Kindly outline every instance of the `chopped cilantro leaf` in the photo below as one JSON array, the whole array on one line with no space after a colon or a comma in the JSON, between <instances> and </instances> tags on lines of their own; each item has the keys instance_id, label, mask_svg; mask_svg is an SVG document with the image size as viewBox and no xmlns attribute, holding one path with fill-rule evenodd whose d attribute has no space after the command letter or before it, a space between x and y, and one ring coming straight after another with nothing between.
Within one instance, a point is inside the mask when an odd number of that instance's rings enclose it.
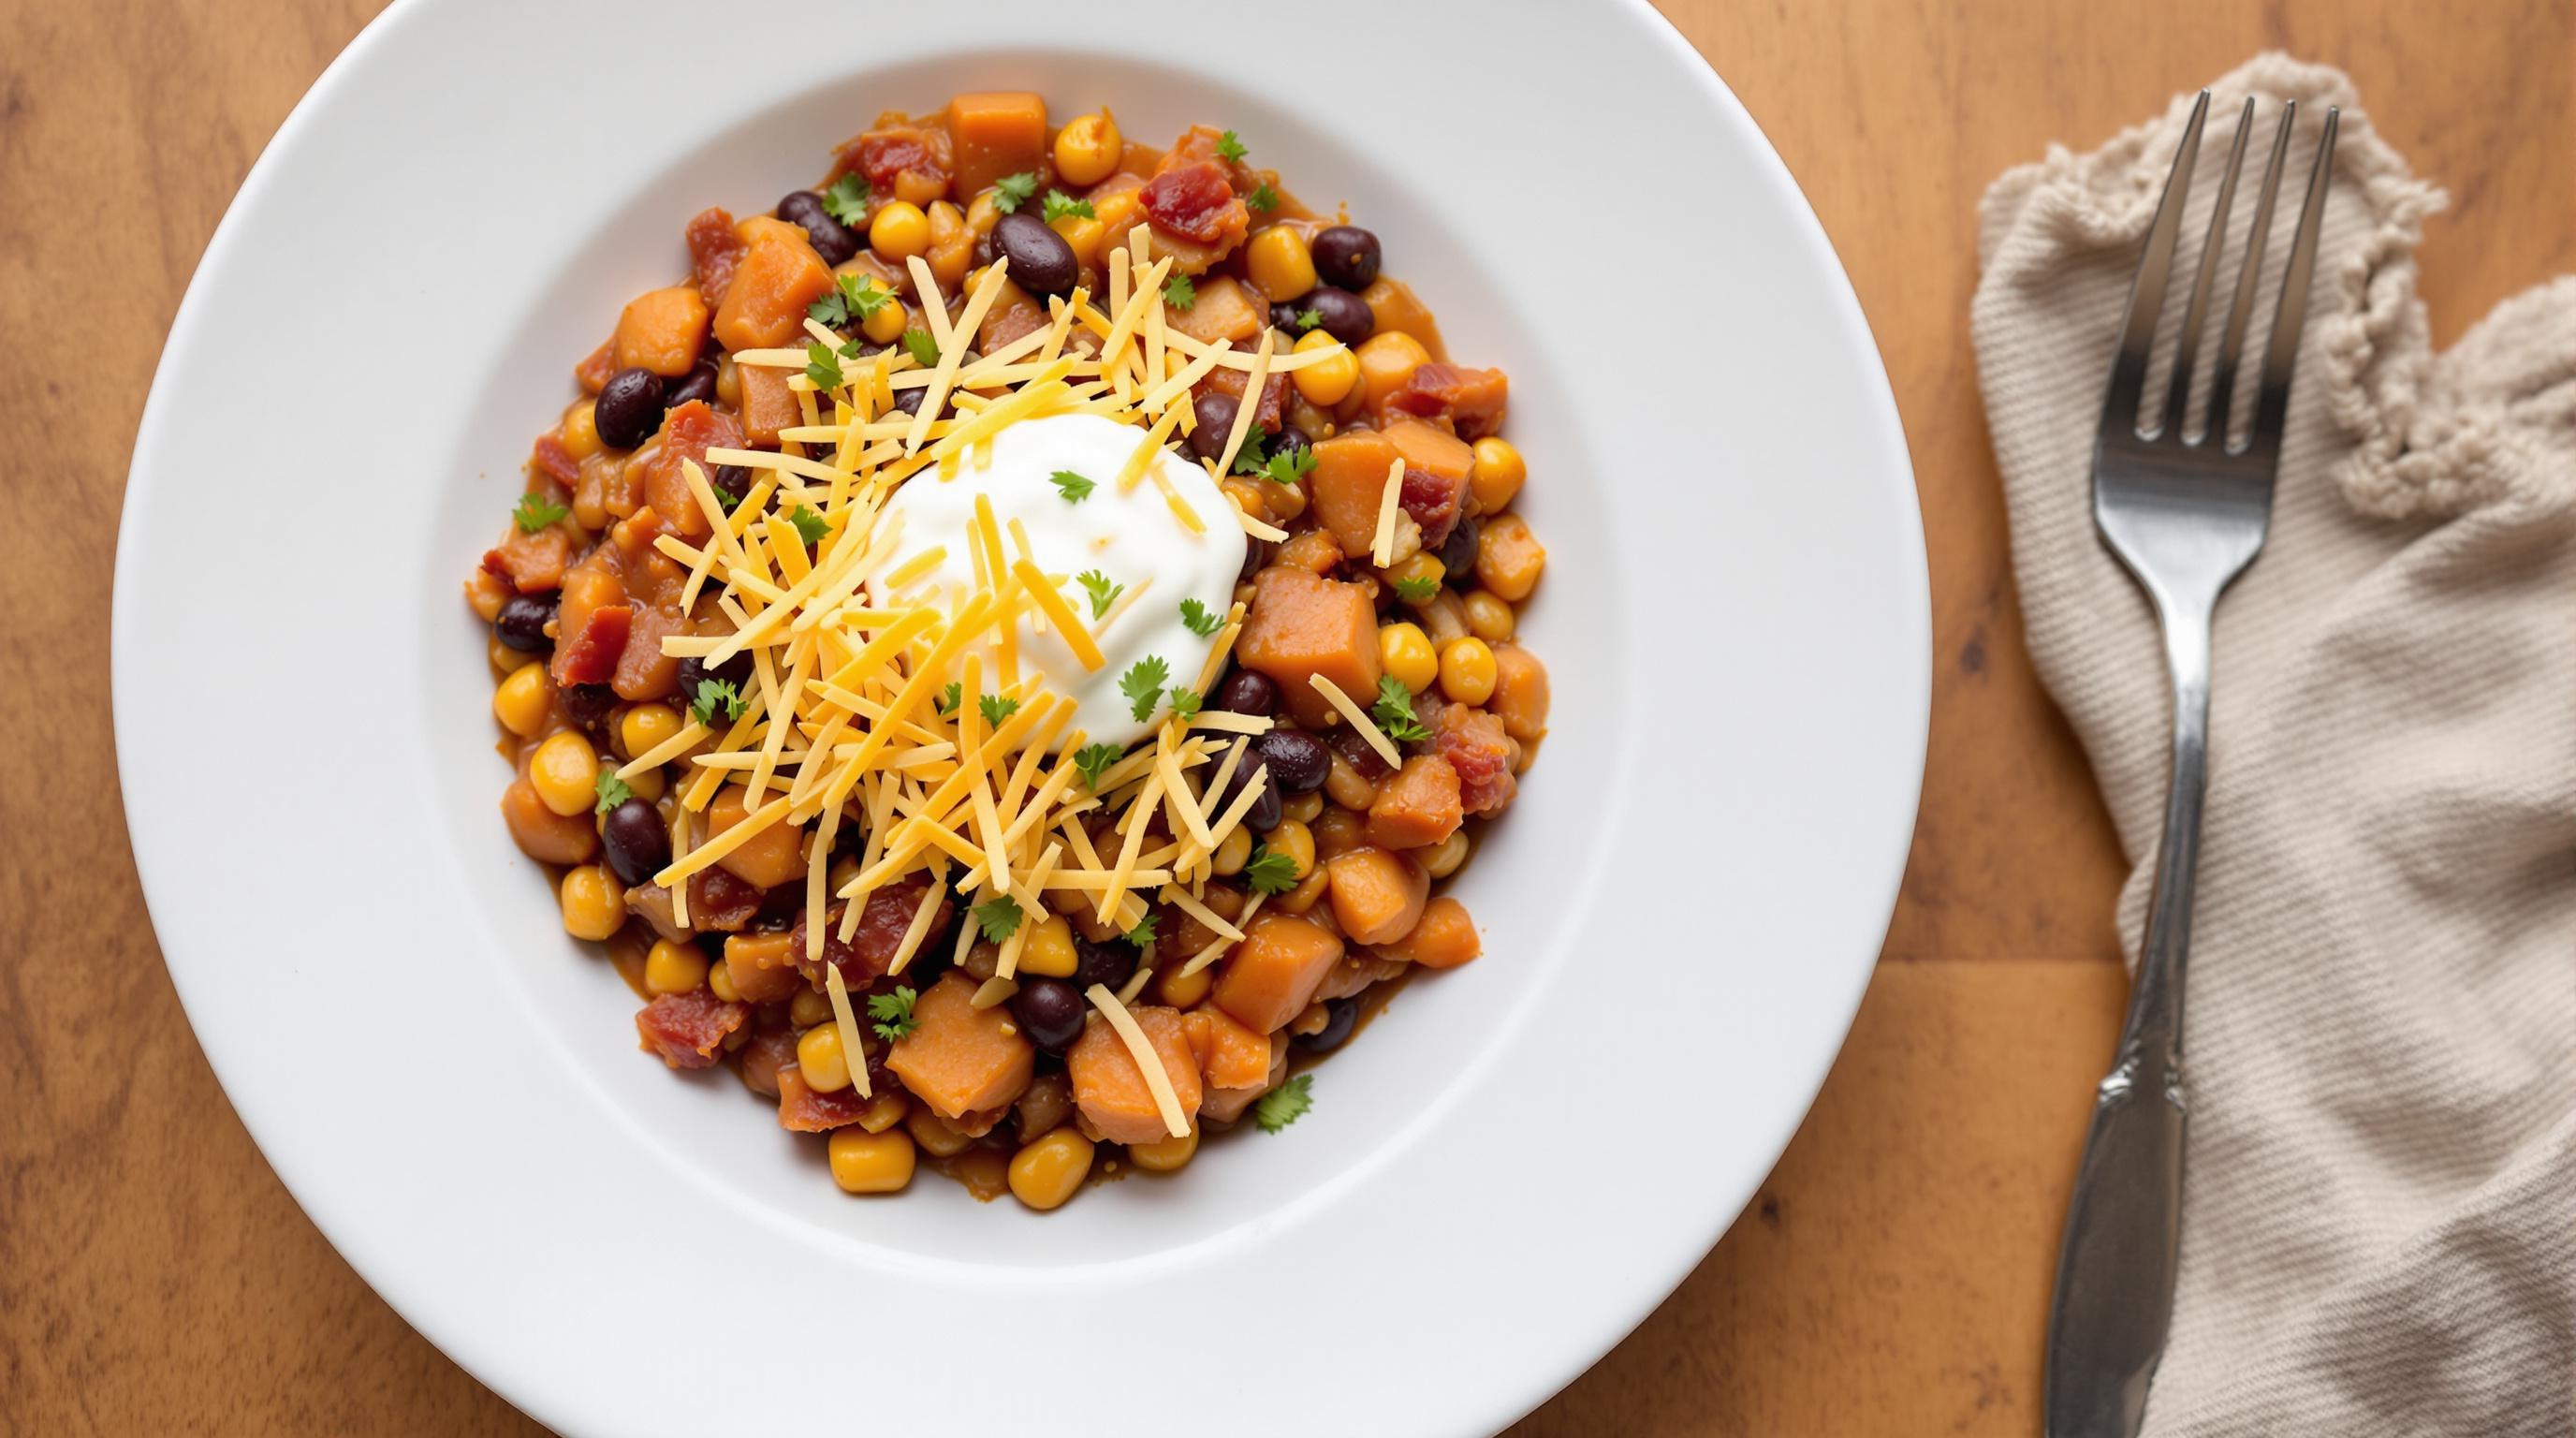
<instances>
[{"instance_id":1,"label":"chopped cilantro leaf","mask_svg":"<svg viewBox=\"0 0 2576 1438\"><path fill-rule=\"evenodd\" d=\"M1007 895L1002 895L985 903L973 906L969 911L987 941L999 943L1009 938L1018 928L1023 918L1022 911L1014 899Z\"/></svg>"},{"instance_id":2,"label":"chopped cilantro leaf","mask_svg":"<svg viewBox=\"0 0 2576 1438\"><path fill-rule=\"evenodd\" d=\"M843 274L836 277L834 291L808 306L808 317L828 326L842 326L855 320L863 321L895 299L892 292L880 287L874 279L852 274ZM842 348L841 353L852 358L859 357L858 344L854 341Z\"/></svg>"},{"instance_id":3,"label":"chopped cilantro leaf","mask_svg":"<svg viewBox=\"0 0 2576 1438\"><path fill-rule=\"evenodd\" d=\"M821 194L825 211L844 226L856 227L864 223L867 217L867 203L870 187L869 182L860 174L850 173L843 176Z\"/></svg>"},{"instance_id":4,"label":"chopped cilantro leaf","mask_svg":"<svg viewBox=\"0 0 2576 1438\"><path fill-rule=\"evenodd\" d=\"M1123 750L1117 745L1101 743L1086 746L1075 754L1074 761L1088 788L1097 794L1101 775L1123 757Z\"/></svg>"},{"instance_id":5,"label":"chopped cilantro leaf","mask_svg":"<svg viewBox=\"0 0 2576 1438\"><path fill-rule=\"evenodd\" d=\"M829 522L818 512L808 506L800 504L788 516L788 520L805 544L809 546L819 543L829 532Z\"/></svg>"},{"instance_id":6,"label":"chopped cilantro leaf","mask_svg":"<svg viewBox=\"0 0 2576 1438\"><path fill-rule=\"evenodd\" d=\"M1300 880L1295 871L1297 862L1287 853L1269 848L1265 845L1256 845L1242 872L1250 885L1265 895L1277 895L1294 887Z\"/></svg>"},{"instance_id":7,"label":"chopped cilantro leaf","mask_svg":"<svg viewBox=\"0 0 2576 1438\"><path fill-rule=\"evenodd\" d=\"M1235 131L1228 129L1222 133L1217 146L1217 152L1220 158L1228 163L1239 163L1248 152L1247 146L1243 145Z\"/></svg>"},{"instance_id":8,"label":"chopped cilantro leaf","mask_svg":"<svg viewBox=\"0 0 2576 1438\"><path fill-rule=\"evenodd\" d=\"M1114 583L1100 570L1088 570L1077 576L1077 580L1085 590L1089 598L1092 619L1099 620L1124 590L1123 584Z\"/></svg>"},{"instance_id":9,"label":"chopped cilantro leaf","mask_svg":"<svg viewBox=\"0 0 2576 1438\"><path fill-rule=\"evenodd\" d=\"M1051 475L1050 480L1068 503L1077 503L1087 498L1096 486L1094 481L1076 472L1068 470L1058 470Z\"/></svg>"},{"instance_id":10,"label":"chopped cilantro leaf","mask_svg":"<svg viewBox=\"0 0 2576 1438\"><path fill-rule=\"evenodd\" d=\"M746 709L746 702L731 681L711 678L701 680L691 704L691 714L700 724L713 727L720 715L726 720L740 720Z\"/></svg>"},{"instance_id":11,"label":"chopped cilantro leaf","mask_svg":"<svg viewBox=\"0 0 2576 1438\"><path fill-rule=\"evenodd\" d=\"M1195 718L1202 708L1203 699L1196 691L1180 686L1173 686L1170 691L1170 701L1173 714L1185 723Z\"/></svg>"},{"instance_id":12,"label":"chopped cilantro leaf","mask_svg":"<svg viewBox=\"0 0 2576 1438\"><path fill-rule=\"evenodd\" d=\"M536 494L524 494L512 511L513 519L520 531L533 534L565 518L569 513L568 507L549 501Z\"/></svg>"},{"instance_id":13,"label":"chopped cilantro leaf","mask_svg":"<svg viewBox=\"0 0 2576 1438\"><path fill-rule=\"evenodd\" d=\"M634 796L630 786L620 779L614 767L604 765L599 769L595 782L597 800L594 813L604 815Z\"/></svg>"},{"instance_id":14,"label":"chopped cilantro leaf","mask_svg":"<svg viewBox=\"0 0 2576 1438\"><path fill-rule=\"evenodd\" d=\"M1440 581L1428 575L1417 574L1395 580L1394 588L1401 599L1414 604L1426 603L1436 596L1440 587Z\"/></svg>"},{"instance_id":15,"label":"chopped cilantro leaf","mask_svg":"<svg viewBox=\"0 0 2576 1438\"><path fill-rule=\"evenodd\" d=\"M1020 708L1019 699L995 695L987 695L979 698L979 710L987 724L997 728Z\"/></svg>"},{"instance_id":16,"label":"chopped cilantro leaf","mask_svg":"<svg viewBox=\"0 0 2576 1438\"><path fill-rule=\"evenodd\" d=\"M1051 225L1057 220L1070 216L1088 219L1097 219L1095 209L1089 201L1073 199L1056 190L1050 189L1043 202L1043 219Z\"/></svg>"},{"instance_id":17,"label":"chopped cilantro leaf","mask_svg":"<svg viewBox=\"0 0 2576 1438\"><path fill-rule=\"evenodd\" d=\"M1169 670L1166 662L1161 656L1149 656L1135 664L1120 678L1119 685L1121 693L1131 701L1131 713L1134 720L1142 722L1150 718L1159 703L1164 685L1168 682Z\"/></svg>"},{"instance_id":18,"label":"chopped cilantro leaf","mask_svg":"<svg viewBox=\"0 0 2576 1438\"><path fill-rule=\"evenodd\" d=\"M943 717L952 717L957 713L962 702L962 682L950 682L936 701L937 712Z\"/></svg>"},{"instance_id":19,"label":"chopped cilantro leaf","mask_svg":"<svg viewBox=\"0 0 2576 1438\"><path fill-rule=\"evenodd\" d=\"M1262 478L1284 485L1294 485L1315 468L1316 461L1310 446L1277 452L1269 456L1260 472Z\"/></svg>"},{"instance_id":20,"label":"chopped cilantro leaf","mask_svg":"<svg viewBox=\"0 0 2576 1438\"><path fill-rule=\"evenodd\" d=\"M940 357L937 344L927 330L912 328L904 331L900 339L906 350L916 362L926 368L937 366Z\"/></svg>"},{"instance_id":21,"label":"chopped cilantro leaf","mask_svg":"<svg viewBox=\"0 0 2576 1438\"><path fill-rule=\"evenodd\" d=\"M918 994L910 986L899 986L890 993L868 996L866 1003L868 1013L876 1022L871 1026L879 1036L890 1042L900 1040L915 1031L917 1023L912 1013Z\"/></svg>"},{"instance_id":22,"label":"chopped cilantro leaf","mask_svg":"<svg viewBox=\"0 0 2576 1438\"><path fill-rule=\"evenodd\" d=\"M1256 213L1267 213L1277 209L1281 198L1268 182L1264 181L1249 195L1245 197L1247 208Z\"/></svg>"},{"instance_id":23,"label":"chopped cilantro leaf","mask_svg":"<svg viewBox=\"0 0 2576 1438\"><path fill-rule=\"evenodd\" d=\"M1254 1105L1254 1116L1257 1124L1266 1133L1278 1133L1312 1108L1311 1074L1299 1074L1260 1098Z\"/></svg>"},{"instance_id":24,"label":"chopped cilantro leaf","mask_svg":"<svg viewBox=\"0 0 2576 1438\"><path fill-rule=\"evenodd\" d=\"M1243 444L1237 451L1233 465L1233 473L1261 474L1269 461L1263 449L1263 433L1256 424L1247 431Z\"/></svg>"},{"instance_id":25,"label":"chopped cilantro leaf","mask_svg":"<svg viewBox=\"0 0 2576 1438\"><path fill-rule=\"evenodd\" d=\"M1195 285L1189 276L1184 274L1175 274L1166 283L1163 289L1163 302L1171 308L1186 311L1193 307L1197 298Z\"/></svg>"},{"instance_id":26,"label":"chopped cilantro leaf","mask_svg":"<svg viewBox=\"0 0 2576 1438\"><path fill-rule=\"evenodd\" d=\"M1222 616L1210 610L1196 598L1188 598L1180 601L1179 609L1184 625L1201 638L1213 635L1224 622Z\"/></svg>"},{"instance_id":27,"label":"chopped cilantro leaf","mask_svg":"<svg viewBox=\"0 0 2576 1438\"><path fill-rule=\"evenodd\" d=\"M839 388L845 383L835 350L819 341L809 341L806 346L808 362L805 368L805 375L817 390L826 391Z\"/></svg>"},{"instance_id":28,"label":"chopped cilantro leaf","mask_svg":"<svg viewBox=\"0 0 2576 1438\"><path fill-rule=\"evenodd\" d=\"M1295 314L1295 326L1302 332L1312 331L1322 324L1320 310L1310 307Z\"/></svg>"},{"instance_id":29,"label":"chopped cilantro leaf","mask_svg":"<svg viewBox=\"0 0 2576 1438\"><path fill-rule=\"evenodd\" d=\"M1140 948L1150 945L1156 938L1157 916L1154 912L1148 911L1144 918L1135 926L1126 932L1123 936L1127 942Z\"/></svg>"},{"instance_id":30,"label":"chopped cilantro leaf","mask_svg":"<svg viewBox=\"0 0 2576 1438\"><path fill-rule=\"evenodd\" d=\"M1398 743L1418 742L1429 739L1431 732L1417 721L1411 693L1403 682L1392 675L1383 675L1380 682L1379 697L1370 711L1388 737Z\"/></svg>"},{"instance_id":31,"label":"chopped cilantro leaf","mask_svg":"<svg viewBox=\"0 0 2576 1438\"><path fill-rule=\"evenodd\" d=\"M1034 172L1021 172L1003 177L994 182L995 196L995 207L1005 214L1013 213L1034 194L1038 178Z\"/></svg>"}]
</instances>

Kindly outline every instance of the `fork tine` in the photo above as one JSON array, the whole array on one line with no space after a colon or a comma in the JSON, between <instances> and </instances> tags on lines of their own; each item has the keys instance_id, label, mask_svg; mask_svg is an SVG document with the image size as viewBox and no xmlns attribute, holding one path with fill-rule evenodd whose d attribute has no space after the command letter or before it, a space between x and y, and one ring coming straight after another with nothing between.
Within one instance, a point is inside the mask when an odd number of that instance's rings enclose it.
<instances>
[{"instance_id":1,"label":"fork tine","mask_svg":"<svg viewBox=\"0 0 2576 1438\"><path fill-rule=\"evenodd\" d=\"M2260 375L2255 419L2247 450L2277 455L2284 428L2295 360L2307 306L2339 120L2338 109L2328 108Z\"/></svg>"},{"instance_id":2,"label":"fork tine","mask_svg":"<svg viewBox=\"0 0 2576 1438\"><path fill-rule=\"evenodd\" d=\"M2181 326L2164 418L2156 433L2179 435L2185 418L2200 337L2205 327L2215 270L2226 240L2227 223L2253 120L2255 101L2249 94L2241 110Z\"/></svg>"},{"instance_id":3,"label":"fork tine","mask_svg":"<svg viewBox=\"0 0 2576 1438\"><path fill-rule=\"evenodd\" d=\"M2296 101L2285 102L2267 162L2247 245L2217 352L2203 431L2205 436L2215 436L2223 450L2227 448L2229 424L2244 338L2248 327L2296 111Z\"/></svg>"},{"instance_id":4,"label":"fork tine","mask_svg":"<svg viewBox=\"0 0 2576 1438\"><path fill-rule=\"evenodd\" d=\"M2130 306L2124 319L2099 431L2105 436L2136 430L2143 407L2144 379L2164 296L2168 285L2180 222L2210 97L2204 90L2196 100L2180 143L2133 284Z\"/></svg>"}]
</instances>

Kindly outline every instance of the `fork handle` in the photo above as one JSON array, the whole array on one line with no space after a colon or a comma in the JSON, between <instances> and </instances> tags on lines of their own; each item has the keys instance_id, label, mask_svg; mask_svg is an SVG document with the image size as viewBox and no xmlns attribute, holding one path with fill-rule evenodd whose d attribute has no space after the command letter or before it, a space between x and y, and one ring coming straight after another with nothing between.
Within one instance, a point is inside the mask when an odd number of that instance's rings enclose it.
<instances>
[{"instance_id":1,"label":"fork handle","mask_svg":"<svg viewBox=\"0 0 2576 1438\"><path fill-rule=\"evenodd\" d=\"M2150 1383L2167 1336L2178 1260L2186 1111L2180 1061L2184 978L2206 782L2211 613L2216 599L2156 593L2171 674L2175 721L2168 800L2146 929L2127 1017L2112 1067L2101 1083L2064 1229L2046 1354L2045 1431L2049 1438L2132 1438L2140 1429Z\"/></svg>"}]
</instances>

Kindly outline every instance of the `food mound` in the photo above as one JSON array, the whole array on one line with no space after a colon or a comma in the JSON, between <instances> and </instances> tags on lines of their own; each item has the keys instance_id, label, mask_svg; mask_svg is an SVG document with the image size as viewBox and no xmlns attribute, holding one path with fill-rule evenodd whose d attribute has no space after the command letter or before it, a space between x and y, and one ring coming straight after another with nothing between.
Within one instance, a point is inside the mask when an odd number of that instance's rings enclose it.
<instances>
[{"instance_id":1,"label":"food mound","mask_svg":"<svg viewBox=\"0 0 2576 1438\"><path fill-rule=\"evenodd\" d=\"M982 93L920 119L890 112L837 150L821 182L745 219L707 208L683 227L689 278L636 296L575 373L583 393L534 444L526 492L465 588L489 638L511 779L500 807L519 849L556 873L565 930L605 949L643 998L640 1043L674 1069L729 1065L790 1132L825 1135L833 1178L853 1194L904 1190L924 1154L978 1193L1052 1210L1096 1172L1179 1170L1211 1129L1286 1127L1314 1098L1302 1063L1335 1050L1407 975L1475 959L1481 935L1445 885L1512 798L1547 724L1547 672L1513 637L1545 553L1514 505L1526 467L1505 439L1506 375L1450 363L1429 310L1381 268L1379 236L1301 205L1234 132L1194 126L1163 151L1127 142L1107 109L1054 126L1036 94Z\"/></svg>"}]
</instances>

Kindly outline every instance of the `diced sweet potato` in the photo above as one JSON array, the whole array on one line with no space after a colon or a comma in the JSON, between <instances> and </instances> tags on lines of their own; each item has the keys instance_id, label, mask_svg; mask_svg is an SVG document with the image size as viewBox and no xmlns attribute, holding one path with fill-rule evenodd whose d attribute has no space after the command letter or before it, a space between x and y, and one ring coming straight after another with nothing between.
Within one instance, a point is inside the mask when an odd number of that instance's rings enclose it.
<instances>
[{"instance_id":1,"label":"diced sweet potato","mask_svg":"<svg viewBox=\"0 0 2576 1438\"><path fill-rule=\"evenodd\" d=\"M1028 334L1049 327L1050 317L1045 306L1012 281L1005 279L978 330L977 345L980 352L989 354Z\"/></svg>"},{"instance_id":2,"label":"diced sweet potato","mask_svg":"<svg viewBox=\"0 0 2576 1438\"><path fill-rule=\"evenodd\" d=\"M1283 701L1292 717L1309 728L1324 728L1338 713L1310 682L1310 676L1321 674L1358 702L1367 704L1377 688L1381 667L1373 606L1365 588L1325 579L1303 569L1275 564L1260 572L1235 655L1241 663L1270 677L1282 690Z\"/></svg>"},{"instance_id":3,"label":"diced sweet potato","mask_svg":"<svg viewBox=\"0 0 2576 1438\"><path fill-rule=\"evenodd\" d=\"M1465 907L1455 898L1444 895L1429 902L1410 932L1395 940L1375 946L1383 957L1437 969L1455 968L1477 957L1481 950L1480 938Z\"/></svg>"},{"instance_id":4,"label":"diced sweet potato","mask_svg":"<svg viewBox=\"0 0 2576 1438\"><path fill-rule=\"evenodd\" d=\"M780 430L803 423L799 404L788 382L791 370L759 365L741 365L736 368L741 397L740 418L748 444L769 448L778 444Z\"/></svg>"},{"instance_id":5,"label":"diced sweet potato","mask_svg":"<svg viewBox=\"0 0 2576 1438\"><path fill-rule=\"evenodd\" d=\"M1235 948L1211 994L1215 1005L1248 1027L1265 1034L1280 1030L1311 1002L1314 991L1344 951L1344 940L1320 925L1294 915L1268 912L1258 915Z\"/></svg>"},{"instance_id":6,"label":"diced sweet potato","mask_svg":"<svg viewBox=\"0 0 2576 1438\"><path fill-rule=\"evenodd\" d=\"M1439 755L1419 754L1407 759L1400 769L1379 785L1367 816L1367 835L1372 843L1388 849L1412 849L1440 843L1457 829L1462 820L1459 778L1454 768Z\"/></svg>"},{"instance_id":7,"label":"diced sweet potato","mask_svg":"<svg viewBox=\"0 0 2576 1438\"><path fill-rule=\"evenodd\" d=\"M805 239L767 233L744 253L732 275L712 324L715 336L730 350L778 347L798 336L808 306L832 288L832 274Z\"/></svg>"},{"instance_id":8,"label":"diced sweet potato","mask_svg":"<svg viewBox=\"0 0 2576 1438\"><path fill-rule=\"evenodd\" d=\"M1445 359L1445 347L1431 312L1404 283L1381 276L1361 292L1361 297L1371 308L1374 320L1373 332L1399 332L1410 336L1422 345L1432 361Z\"/></svg>"},{"instance_id":9,"label":"diced sweet potato","mask_svg":"<svg viewBox=\"0 0 2576 1438\"><path fill-rule=\"evenodd\" d=\"M795 962L800 952L791 947L790 934L783 932L745 933L730 934L724 943L724 961L730 981L744 1001L756 1004L772 1003L787 999L806 985Z\"/></svg>"},{"instance_id":10,"label":"diced sweet potato","mask_svg":"<svg viewBox=\"0 0 2576 1438\"><path fill-rule=\"evenodd\" d=\"M917 998L913 1008L914 1030L894 1043L885 1064L913 1095L942 1117L955 1121L971 1113L995 1111L1017 1100L1034 1073L1034 1048L1012 1025L1007 1005L977 1011L970 1003L978 983L953 970Z\"/></svg>"},{"instance_id":11,"label":"diced sweet potato","mask_svg":"<svg viewBox=\"0 0 2576 1438\"><path fill-rule=\"evenodd\" d=\"M1473 450L1466 442L1436 426L1417 419L1395 419L1386 424L1380 432L1410 469L1417 469L1445 479L1464 481L1473 465Z\"/></svg>"},{"instance_id":12,"label":"diced sweet potato","mask_svg":"<svg viewBox=\"0 0 2576 1438\"><path fill-rule=\"evenodd\" d=\"M1266 1083L1270 1064L1269 1037L1235 1020L1221 1008L1206 1006L1188 1013L1184 1021L1208 1089L1258 1088Z\"/></svg>"},{"instance_id":13,"label":"diced sweet potato","mask_svg":"<svg viewBox=\"0 0 2576 1438\"><path fill-rule=\"evenodd\" d=\"M1220 275L1201 280L1196 287L1196 301L1186 310L1171 310L1166 319L1171 328L1208 344L1229 340L1239 349L1248 347L1267 323L1266 308L1232 277Z\"/></svg>"},{"instance_id":14,"label":"diced sweet potato","mask_svg":"<svg viewBox=\"0 0 2576 1438\"><path fill-rule=\"evenodd\" d=\"M806 867L800 844L805 832L782 821L772 824L715 862L717 866L760 888L772 888L801 878ZM745 820L744 787L729 785L716 796L706 811L706 838L711 841ZM777 797L774 793L764 795L764 805Z\"/></svg>"},{"instance_id":15,"label":"diced sweet potato","mask_svg":"<svg viewBox=\"0 0 2576 1438\"><path fill-rule=\"evenodd\" d=\"M704 458L708 449L739 447L745 440L740 426L732 416L713 410L702 401L693 399L666 412L656 451L642 464L645 497L663 528L684 538L707 534L710 526L686 482L685 464L694 463L710 475L712 468Z\"/></svg>"},{"instance_id":16,"label":"diced sweet potato","mask_svg":"<svg viewBox=\"0 0 2576 1438\"><path fill-rule=\"evenodd\" d=\"M1331 533L1345 555L1366 555L1370 550L1389 474L1394 462L1403 456L1388 434L1359 429L1314 444L1312 452L1316 465L1307 478L1310 503L1320 524Z\"/></svg>"},{"instance_id":17,"label":"diced sweet potato","mask_svg":"<svg viewBox=\"0 0 2576 1438\"><path fill-rule=\"evenodd\" d=\"M557 814L541 800L530 779L523 774L506 787L501 806L510 835L525 854L541 862L568 865L586 862L598 850L599 838L592 815L586 812L567 817Z\"/></svg>"},{"instance_id":18,"label":"diced sweet potato","mask_svg":"<svg viewBox=\"0 0 2576 1438\"><path fill-rule=\"evenodd\" d=\"M1107 1142L1146 1143L1171 1136L1141 1069L1122 1038L1106 1020L1095 1015L1066 1057L1079 1111ZM1201 1104L1203 1088L1198 1058L1189 1040L1181 1013L1166 1006L1133 1006L1129 1011L1160 1061L1184 1116L1195 1116Z\"/></svg>"},{"instance_id":19,"label":"diced sweet potato","mask_svg":"<svg viewBox=\"0 0 2576 1438\"><path fill-rule=\"evenodd\" d=\"M1047 111L1042 97L1031 92L979 92L954 95L947 114L954 162L954 193L962 203L1005 175L1042 170L1047 151Z\"/></svg>"},{"instance_id":20,"label":"diced sweet potato","mask_svg":"<svg viewBox=\"0 0 2576 1438\"><path fill-rule=\"evenodd\" d=\"M1429 882L1427 872L1409 856L1375 848L1363 848L1336 856L1327 864L1331 877L1329 893L1335 919L1351 942L1369 946L1390 943L1408 934L1425 912Z\"/></svg>"},{"instance_id":21,"label":"diced sweet potato","mask_svg":"<svg viewBox=\"0 0 2576 1438\"><path fill-rule=\"evenodd\" d=\"M1210 1089L1203 1099L1201 1113L1203 1122L1231 1123L1236 1120L1265 1093L1274 1088L1285 1078L1289 1048L1289 1035L1282 1031L1268 1036L1270 1063L1262 1083L1250 1087L1227 1089Z\"/></svg>"},{"instance_id":22,"label":"diced sweet potato","mask_svg":"<svg viewBox=\"0 0 2576 1438\"><path fill-rule=\"evenodd\" d=\"M692 368L708 334L711 313L703 297L693 285L683 285L649 291L627 304L622 312L613 338L617 368L640 367L663 377L682 377Z\"/></svg>"}]
</instances>

